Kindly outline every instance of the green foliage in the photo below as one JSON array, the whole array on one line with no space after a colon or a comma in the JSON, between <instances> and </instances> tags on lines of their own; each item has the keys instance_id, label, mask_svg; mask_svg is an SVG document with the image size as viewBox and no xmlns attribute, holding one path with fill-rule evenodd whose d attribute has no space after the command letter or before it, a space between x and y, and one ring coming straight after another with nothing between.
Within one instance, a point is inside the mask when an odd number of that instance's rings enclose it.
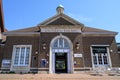
<instances>
[{"instance_id":1,"label":"green foliage","mask_svg":"<svg viewBox=\"0 0 120 80\"><path fill-rule=\"evenodd\" d=\"M10 71L9 74L15 74L15 72L14 71Z\"/></svg>"}]
</instances>

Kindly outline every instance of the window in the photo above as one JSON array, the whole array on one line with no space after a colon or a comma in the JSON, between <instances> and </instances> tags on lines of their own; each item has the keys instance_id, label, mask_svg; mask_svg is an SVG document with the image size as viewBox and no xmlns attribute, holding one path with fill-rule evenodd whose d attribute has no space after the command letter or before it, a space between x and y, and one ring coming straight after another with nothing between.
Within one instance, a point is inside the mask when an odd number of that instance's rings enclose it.
<instances>
[{"instance_id":1,"label":"window","mask_svg":"<svg viewBox=\"0 0 120 80\"><path fill-rule=\"evenodd\" d=\"M95 53L93 55L93 59L95 66L97 63L97 57Z\"/></svg>"},{"instance_id":2,"label":"window","mask_svg":"<svg viewBox=\"0 0 120 80\"><path fill-rule=\"evenodd\" d=\"M103 54L103 58L104 64L108 64L107 55L108 54Z\"/></svg>"},{"instance_id":3,"label":"window","mask_svg":"<svg viewBox=\"0 0 120 80\"><path fill-rule=\"evenodd\" d=\"M31 46L29 45L15 45L14 48L14 59L13 57L14 61L13 65L14 63L14 66L28 66L29 64L30 52Z\"/></svg>"},{"instance_id":4,"label":"window","mask_svg":"<svg viewBox=\"0 0 120 80\"><path fill-rule=\"evenodd\" d=\"M69 44L66 39L60 38L56 40L55 39L53 47L56 48L69 48Z\"/></svg>"},{"instance_id":5,"label":"window","mask_svg":"<svg viewBox=\"0 0 120 80\"><path fill-rule=\"evenodd\" d=\"M117 43L117 48L119 54L120 52L120 43Z\"/></svg>"},{"instance_id":6,"label":"window","mask_svg":"<svg viewBox=\"0 0 120 80\"><path fill-rule=\"evenodd\" d=\"M120 47L118 47L118 52L120 52Z\"/></svg>"},{"instance_id":7,"label":"window","mask_svg":"<svg viewBox=\"0 0 120 80\"><path fill-rule=\"evenodd\" d=\"M120 54L120 46L117 46L118 51Z\"/></svg>"},{"instance_id":8,"label":"window","mask_svg":"<svg viewBox=\"0 0 120 80\"><path fill-rule=\"evenodd\" d=\"M108 65L108 60L107 47L92 47L93 57L93 61L94 65Z\"/></svg>"}]
</instances>

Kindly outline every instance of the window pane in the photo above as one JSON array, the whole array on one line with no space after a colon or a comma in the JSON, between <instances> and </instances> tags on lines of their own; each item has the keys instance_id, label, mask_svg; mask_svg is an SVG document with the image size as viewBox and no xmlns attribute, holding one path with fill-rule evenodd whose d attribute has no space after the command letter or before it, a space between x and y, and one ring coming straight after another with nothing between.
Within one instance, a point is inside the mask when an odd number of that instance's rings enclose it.
<instances>
[{"instance_id":1,"label":"window pane","mask_svg":"<svg viewBox=\"0 0 120 80\"><path fill-rule=\"evenodd\" d=\"M69 43L67 42L68 41L63 38L58 38L60 39L55 40L53 44L53 47L56 48L69 48Z\"/></svg>"},{"instance_id":2,"label":"window pane","mask_svg":"<svg viewBox=\"0 0 120 80\"><path fill-rule=\"evenodd\" d=\"M107 47L103 47L105 46L101 47L97 46L98 47L92 47L93 53L93 58L94 64L100 65L104 65L108 64L108 58L107 51ZM94 54L95 54L95 55L94 56ZM96 63L96 61L97 61L97 62Z\"/></svg>"},{"instance_id":3,"label":"window pane","mask_svg":"<svg viewBox=\"0 0 120 80\"><path fill-rule=\"evenodd\" d=\"M63 39L61 37L59 40L59 48L63 48Z\"/></svg>"},{"instance_id":4,"label":"window pane","mask_svg":"<svg viewBox=\"0 0 120 80\"><path fill-rule=\"evenodd\" d=\"M25 51L25 47L22 47L21 50L20 62L20 64L24 64L24 59Z\"/></svg>"},{"instance_id":5,"label":"window pane","mask_svg":"<svg viewBox=\"0 0 120 80\"><path fill-rule=\"evenodd\" d=\"M54 46L52 47L57 48L58 48L58 39L54 42Z\"/></svg>"},{"instance_id":6,"label":"window pane","mask_svg":"<svg viewBox=\"0 0 120 80\"><path fill-rule=\"evenodd\" d=\"M93 60L95 65L97 65L97 57L94 53L93 55Z\"/></svg>"},{"instance_id":7,"label":"window pane","mask_svg":"<svg viewBox=\"0 0 120 80\"><path fill-rule=\"evenodd\" d=\"M102 56L99 52L98 56L98 60L99 64L102 64Z\"/></svg>"},{"instance_id":8,"label":"window pane","mask_svg":"<svg viewBox=\"0 0 120 80\"><path fill-rule=\"evenodd\" d=\"M68 44L67 40L64 39L64 46L65 48L69 48L69 44Z\"/></svg>"},{"instance_id":9,"label":"window pane","mask_svg":"<svg viewBox=\"0 0 120 80\"><path fill-rule=\"evenodd\" d=\"M18 47L16 47L15 54L14 64L17 65L18 65L19 60L19 56L20 48Z\"/></svg>"},{"instance_id":10,"label":"window pane","mask_svg":"<svg viewBox=\"0 0 120 80\"><path fill-rule=\"evenodd\" d=\"M31 48L27 47L26 52L25 64L26 65L30 64L29 63L29 59L30 49Z\"/></svg>"},{"instance_id":11,"label":"window pane","mask_svg":"<svg viewBox=\"0 0 120 80\"><path fill-rule=\"evenodd\" d=\"M29 57L30 51L30 47L27 47L23 45L23 47L19 46L21 47L16 47L15 50L14 65L17 66L27 66L29 63Z\"/></svg>"},{"instance_id":12,"label":"window pane","mask_svg":"<svg viewBox=\"0 0 120 80\"><path fill-rule=\"evenodd\" d=\"M103 55L104 64L108 64L107 57L107 53Z\"/></svg>"},{"instance_id":13,"label":"window pane","mask_svg":"<svg viewBox=\"0 0 120 80\"><path fill-rule=\"evenodd\" d=\"M106 47L93 47L93 53L107 53Z\"/></svg>"}]
</instances>

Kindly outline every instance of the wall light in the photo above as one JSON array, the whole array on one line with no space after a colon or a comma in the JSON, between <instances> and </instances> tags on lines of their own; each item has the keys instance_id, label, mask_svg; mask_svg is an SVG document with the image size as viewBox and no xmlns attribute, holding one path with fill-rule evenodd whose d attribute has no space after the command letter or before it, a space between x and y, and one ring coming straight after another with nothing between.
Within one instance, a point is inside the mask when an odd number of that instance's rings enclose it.
<instances>
[{"instance_id":1,"label":"wall light","mask_svg":"<svg viewBox=\"0 0 120 80\"><path fill-rule=\"evenodd\" d=\"M45 51L46 48L46 44L47 43L43 42L42 47Z\"/></svg>"},{"instance_id":2,"label":"wall light","mask_svg":"<svg viewBox=\"0 0 120 80\"><path fill-rule=\"evenodd\" d=\"M79 41L78 43L77 41L75 45L76 49L79 49L80 47Z\"/></svg>"},{"instance_id":3,"label":"wall light","mask_svg":"<svg viewBox=\"0 0 120 80\"><path fill-rule=\"evenodd\" d=\"M113 51L111 48L110 52L112 53Z\"/></svg>"},{"instance_id":4,"label":"wall light","mask_svg":"<svg viewBox=\"0 0 120 80\"><path fill-rule=\"evenodd\" d=\"M38 52L38 51L36 51L35 53L37 56Z\"/></svg>"}]
</instances>

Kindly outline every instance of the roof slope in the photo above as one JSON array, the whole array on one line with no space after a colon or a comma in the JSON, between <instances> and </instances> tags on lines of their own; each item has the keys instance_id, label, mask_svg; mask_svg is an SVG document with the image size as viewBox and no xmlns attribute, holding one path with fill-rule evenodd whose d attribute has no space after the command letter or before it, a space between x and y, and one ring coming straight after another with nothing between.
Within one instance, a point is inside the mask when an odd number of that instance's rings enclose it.
<instances>
[{"instance_id":1,"label":"roof slope","mask_svg":"<svg viewBox=\"0 0 120 80\"><path fill-rule=\"evenodd\" d=\"M37 26L29 28L21 29L12 31L4 32L5 35L13 34L20 33L25 33L23 32L27 33L32 32L32 33L37 32L41 31L39 30L43 28L48 29L78 29L76 30L82 29L81 32L83 34L110 34L117 35L117 32L111 31L100 29L89 27L85 26L81 28L78 24L78 26L74 25L66 26L68 25L64 26L66 25L56 25L58 26L54 25L53 26L51 25L48 25L44 26Z\"/></svg>"},{"instance_id":2,"label":"roof slope","mask_svg":"<svg viewBox=\"0 0 120 80\"><path fill-rule=\"evenodd\" d=\"M32 27L21 29L11 31L7 31L10 33L11 32L38 32L39 31L39 27L35 26L36 27Z\"/></svg>"},{"instance_id":3,"label":"roof slope","mask_svg":"<svg viewBox=\"0 0 120 80\"><path fill-rule=\"evenodd\" d=\"M69 29L70 27L71 30L74 29L78 30L76 29L80 30L81 33L86 34L90 33L91 35L91 33L94 34L111 34L115 35L118 33L116 32L111 31L100 29L90 27L84 26L85 25L81 23L74 19L63 13L63 8L61 7L57 7L59 8L57 8L59 13L52 17L50 18L49 18L41 23L34 27L22 29L11 31L5 33L3 33L7 35L8 33L8 35L12 33L13 34L14 34L18 33L16 34L20 33L25 32L23 33L34 32L39 32L41 28L42 29L54 29L52 28L57 29L62 29L60 28L65 29ZM59 10L60 8L61 8L60 13Z\"/></svg>"},{"instance_id":4,"label":"roof slope","mask_svg":"<svg viewBox=\"0 0 120 80\"><path fill-rule=\"evenodd\" d=\"M60 14L58 14L46 20L39 24L40 25L83 25L83 24L68 16L62 13ZM60 22L65 21L62 23Z\"/></svg>"},{"instance_id":5,"label":"roof slope","mask_svg":"<svg viewBox=\"0 0 120 80\"><path fill-rule=\"evenodd\" d=\"M84 27L83 27L82 31L85 32L115 32L113 31L112 31L101 29L90 27L86 26Z\"/></svg>"}]
</instances>

